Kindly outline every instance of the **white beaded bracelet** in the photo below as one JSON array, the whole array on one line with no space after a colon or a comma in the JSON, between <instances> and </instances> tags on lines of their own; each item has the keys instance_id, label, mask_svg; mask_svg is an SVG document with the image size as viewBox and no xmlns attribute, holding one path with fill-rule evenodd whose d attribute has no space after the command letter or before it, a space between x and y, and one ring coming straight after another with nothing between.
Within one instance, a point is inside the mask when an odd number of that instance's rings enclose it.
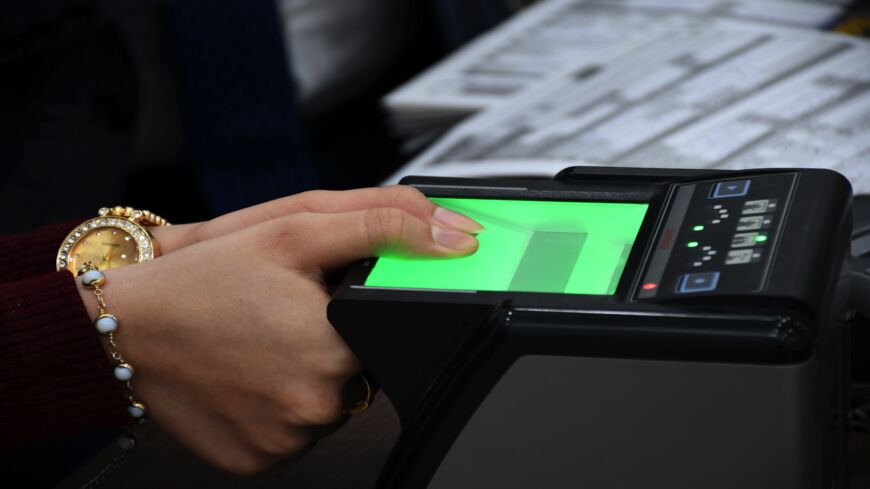
<instances>
[{"instance_id":1,"label":"white beaded bracelet","mask_svg":"<svg viewBox=\"0 0 870 489\"><path fill-rule=\"evenodd\" d=\"M98 305L98 315L94 325L98 332L106 336L110 347L110 355L117 362L114 371L114 376L123 383L126 397L129 403L127 410L130 416L140 421L144 419L147 412L146 406L135 398L131 381L134 375L135 371L132 365L124 359L120 352L115 339L115 334L120 324L116 316L106 312L106 305L101 287L106 281L106 276L90 262L86 262L78 271L83 286L92 290L97 299Z\"/></svg>"},{"instance_id":2,"label":"white beaded bracelet","mask_svg":"<svg viewBox=\"0 0 870 489\"><path fill-rule=\"evenodd\" d=\"M120 324L117 317L107 312L101 287L106 281L106 276L91 262L87 262L78 271L77 276L81 277L81 281L83 286L93 291L98 303L98 315L93 324L99 333L106 336L110 347L110 356L117 362L113 372L115 377L123 383L125 395L129 403L127 411L138 422L144 422L147 411L145 405L135 399L131 382L135 371L133 367L124 359L119 350L115 338L115 334ZM95 489L105 478L109 476L125 457L136 445L136 438L130 428L118 439L119 454L92 478L83 485L81 489Z\"/></svg>"}]
</instances>

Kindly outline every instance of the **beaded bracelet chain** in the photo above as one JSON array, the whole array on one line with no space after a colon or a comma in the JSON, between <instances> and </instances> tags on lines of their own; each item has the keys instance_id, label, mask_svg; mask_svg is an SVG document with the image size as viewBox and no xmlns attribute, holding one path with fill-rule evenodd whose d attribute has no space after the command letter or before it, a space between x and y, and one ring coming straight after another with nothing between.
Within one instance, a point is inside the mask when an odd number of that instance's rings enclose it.
<instances>
[{"instance_id":1,"label":"beaded bracelet chain","mask_svg":"<svg viewBox=\"0 0 870 489\"><path fill-rule=\"evenodd\" d=\"M146 407L135 399L131 382L135 370L122 356L116 343L115 334L119 326L119 322L116 316L107 313L101 287L106 281L106 276L90 262L86 262L79 271L84 286L92 290L98 301L98 316L94 323L98 332L106 336L110 347L110 355L117 363L114 369L114 376L124 384L125 397L129 400L128 412L132 417L138 420L143 418L146 413Z\"/></svg>"},{"instance_id":2,"label":"beaded bracelet chain","mask_svg":"<svg viewBox=\"0 0 870 489\"><path fill-rule=\"evenodd\" d=\"M147 411L146 406L135 399L131 381L134 374L134 367L126 361L120 352L114 335L120 324L117 317L107 312L101 287L106 281L106 276L91 262L87 262L77 271L83 286L91 290L97 298L98 315L94 323L95 327L100 334L105 335L108 341L110 355L116 363L113 373L116 378L123 383L125 396L129 403L127 411L138 423L144 422ZM83 488L93 488L112 471L120 462L128 451L134 448L136 441L131 430L127 431L117 442L122 451L111 463L92 479L83 486Z\"/></svg>"}]
</instances>

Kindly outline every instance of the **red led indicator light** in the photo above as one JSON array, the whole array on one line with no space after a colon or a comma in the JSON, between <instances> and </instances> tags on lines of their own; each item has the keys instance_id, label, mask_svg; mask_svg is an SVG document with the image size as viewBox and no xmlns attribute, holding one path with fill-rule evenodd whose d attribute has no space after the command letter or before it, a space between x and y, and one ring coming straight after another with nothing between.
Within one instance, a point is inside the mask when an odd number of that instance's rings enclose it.
<instances>
[{"instance_id":1,"label":"red led indicator light","mask_svg":"<svg viewBox=\"0 0 870 489\"><path fill-rule=\"evenodd\" d=\"M642 285L642 289L645 290L653 290L657 288L657 284L655 283L646 283Z\"/></svg>"}]
</instances>

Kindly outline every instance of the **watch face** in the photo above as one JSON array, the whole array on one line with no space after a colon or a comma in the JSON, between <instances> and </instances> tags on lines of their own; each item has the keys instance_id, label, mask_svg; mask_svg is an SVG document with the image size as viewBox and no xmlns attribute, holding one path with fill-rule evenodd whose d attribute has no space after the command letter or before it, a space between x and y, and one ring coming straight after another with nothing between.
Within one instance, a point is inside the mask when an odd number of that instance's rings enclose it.
<instances>
[{"instance_id":1,"label":"watch face","mask_svg":"<svg viewBox=\"0 0 870 489\"><path fill-rule=\"evenodd\" d=\"M104 218L97 218L84 223L69 234L59 250L57 261L57 270L67 269L74 272L89 261L101 271L152 259L153 254L151 237L143 227L126 219Z\"/></svg>"}]
</instances>

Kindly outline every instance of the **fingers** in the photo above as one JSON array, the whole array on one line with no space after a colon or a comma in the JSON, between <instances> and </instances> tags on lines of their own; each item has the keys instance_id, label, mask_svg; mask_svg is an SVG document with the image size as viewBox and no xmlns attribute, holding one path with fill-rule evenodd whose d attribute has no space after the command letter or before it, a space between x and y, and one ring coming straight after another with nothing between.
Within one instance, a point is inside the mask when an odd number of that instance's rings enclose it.
<instances>
[{"instance_id":1,"label":"fingers","mask_svg":"<svg viewBox=\"0 0 870 489\"><path fill-rule=\"evenodd\" d=\"M282 224L288 227L286 234L292 241L283 252L292 254L295 264L301 268L312 270L329 270L344 266L362 258L387 254L395 254L407 256L454 257L469 255L477 250L478 242L471 233L439 224L433 224L421 219L404 210L395 208L375 208L358 211L334 214L298 214Z\"/></svg>"},{"instance_id":2,"label":"fingers","mask_svg":"<svg viewBox=\"0 0 870 489\"><path fill-rule=\"evenodd\" d=\"M150 226L148 229L154 238L155 242L159 245L160 254L167 254L193 244L197 241L196 236L196 231L202 223L192 223L190 224L178 224L170 226Z\"/></svg>"},{"instance_id":3,"label":"fingers","mask_svg":"<svg viewBox=\"0 0 870 489\"><path fill-rule=\"evenodd\" d=\"M196 231L199 240L207 239L232 232L256 224L298 213L342 213L374 208L397 208L405 211L421 220L435 224L439 222L447 227L455 227L468 232L478 232L483 229L478 223L460 214L441 208L433 203L414 187L402 185L379 188L368 188L344 191L332 191L316 190L278 199L221 216L198 227Z\"/></svg>"},{"instance_id":4,"label":"fingers","mask_svg":"<svg viewBox=\"0 0 870 489\"><path fill-rule=\"evenodd\" d=\"M340 382L289 382L285 380L266 392L255 388L242 394L215 397L215 393L202 393L207 387L194 388L172 395L149 395L152 417L188 448L209 463L226 471L239 475L249 475L262 472L279 461L304 455L323 435L346 419L341 413ZM204 398L233 407L223 412L211 410L211 403L203 404ZM256 402L248 402L252 397Z\"/></svg>"},{"instance_id":5,"label":"fingers","mask_svg":"<svg viewBox=\"0 0 870 489\"><path fill-rule=\"evenodd\" d=\"M366 188L344 191L315 191L305 192L292 197L293 205L299 205L309 212L324 213L336 213L349 212L371 208L396 208L404 210L421 219L429 221L438 207L428 199L418 190L410 186L402 185L395 185L390 187L376 188Z\"/></svg>"}]
</instances>

